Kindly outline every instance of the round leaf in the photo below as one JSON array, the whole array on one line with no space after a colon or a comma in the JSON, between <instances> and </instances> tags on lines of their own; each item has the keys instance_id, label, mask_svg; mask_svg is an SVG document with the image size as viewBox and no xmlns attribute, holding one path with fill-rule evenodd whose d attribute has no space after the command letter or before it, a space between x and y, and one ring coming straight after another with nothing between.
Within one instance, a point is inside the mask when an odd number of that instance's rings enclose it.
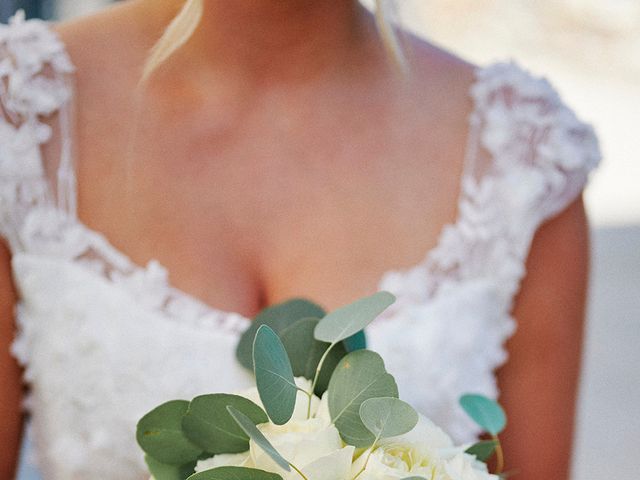
<instances>
[{"instance_id":1,"label":"round leaf","mask_svg":"<svg viewBox=\"0 0 640 480\"><path fill-rule=\"evenodd\" d=\"M506 416L504 411L498 403L482 395L470 394L461 397L460 404L467 414L481 427L487 432L493 435L499 434L506 427Z\"/></svg>"},{"instance_id":2,"label":"round leaf","mask_svg":"<svg viewBox=\"0 0 640 480\"><path fill-rule=\"evenodd\" d=\"M412 430L418 422L418 413L407 403L394 397L380 397L365 400L360 407L360 418L369 431L375 435L378 439L391 437L404 434Z\"/></svg>"},{"instance_id":3,"label":"round leaf","mask_svg":"<svg viewBox=\"0 0 640 480\"><path fill-rule=\"evenodd\" d=\"M391 293L384 291L380 291L372 295L358 300L352 303L339 308L325 316L320 322L315 330L315 339L330 343L336 343L346 339L356 334L362 330L395 301L395 297Z\"/></svg>"},{"instance_id":4,"label":"round leaf","mask_svg":"<svg viewBox=\"0 0 640 480\"><path fill-rule=\"evenodd\" d=\"M136 436L138 443L145 452L154 459L161 463L172 465L182 465L197 459L203 451L187 439L182 432L182 419L188 408L189 402L182 400L175 400L163 404L148 413L138 422Z\"/></svg>"},{"instance_id":5,"label":"round leaf","mask_svg":"<svg viewBox=\"0 0 640 480\"><path fill-rule=\"evenodd\" d=\"M241 365L253 372L253 342L258 329L261 325L266 325L273 329L278 334L285 328L299 320L306 317L314 317L321 318L325 315L325 311L321 307L310 301L298 298L268 307L259 312L245 332L242 334L236 350L236 356Z\"/></svg>"},{"instance_id":6,"label":"round leaf","mask_svg":"<svg viewBox=\"0 0 640 480\"><path fill-rule=\"evenodd\" d=\"M193 443L211 454L232 453L240 453L249 449L249 438L230 415L226 407L230 405L242 412L255 424L266 423L268 418L264 411L257 405L251 401L241 396L225 394L212 394L195 397L191 402L182 422L182 429L186 437Z\"/></svg>"},{"instance_id":7,"label":"round leaf","mask_svg":"<svg viewBox=\"0 0 640 480\"><path fill-rule=\"evenodd\" d=\"M286 351L278 336L270 327L264 325L259 328L254 342L253 355L257 389L261 400L270 419L277 425L283 425L290 419L294 411L297 393L297 387L295 382L291 365Z\"/></svg>"},{"instance_id":8,"label":"round leaf","mask_svg":"<svg viewBox=\"0 0 640 480\"><path fill-rule=\"evenodd\" d=\"M392 376L386 372L382 358L377 353L367 350L358 350L343 357L332 375L327 392L330 415L343 440L348 444L361 448L369 447L376 440L374 436L364 424L360 417L360 406L366 399L381 397L398 397L397 386Z\"/></svg>"},{"instance_id":9,"label":"round leaf","mask_svg":"<svg viewBox=\"0 0 640 480\"><path fill-rule=\"evenodd\" d=\"M148 467L149 471L152 475L154 480L183 480L191 475L194 471L196 465L196 461L193 461L181 466L171 465L164 464L147 455L145 457L145 461Z\"/></svg>"},{"instance_id":10,"label":"round leaf","mask_svg":"<svg viewBox=\"0 0 640 480\"><path fill-rule=\"evenodd\" d=\"M197 473L187 478L187 480L282 480L281 476L274 473L266 472L265 471L251 468L231 466L227 466L223 467L219 467Z\"/></svg>"},{"instance_id":11,"label":"round leaf","mask_svg":"<svg viewBox=\"0 0 640 480\"><path fill-rule=\"evenodd\" d=\"M280 337L289 357L295 378L301 376L313 381L320 360L330 344L316 340L313 335L314 330L320 319L315 318L304 318L281 331ZM347 352L342 344L337 344L332 349L325 360L314 392L319 396L326 391L331 375L340 360Z\"/></svg>"},{"instance_id":12,"label":"round leaf","mask_svg":"<svg viewBox=\"0 0 640 480\"><path fill-rule=\"evenodd\" d=\"M290 471L289 462L283 458L275 448L259 430L247 416L230 406L226 408L230 414L249 437L277 464L286 471Z\"/></svg>"},{"instance_id":13,"label":"round leaf","mask_svg":"<svg viewBox=\"0 0 640 480\"><path fill-rule=\"evenodd\" d=\"M498 444L498 442L494 440L485 440L476 443L467 449L466 453L476 456L477 459L485 463L493 454Z\"/></svg>"}]
</instances>

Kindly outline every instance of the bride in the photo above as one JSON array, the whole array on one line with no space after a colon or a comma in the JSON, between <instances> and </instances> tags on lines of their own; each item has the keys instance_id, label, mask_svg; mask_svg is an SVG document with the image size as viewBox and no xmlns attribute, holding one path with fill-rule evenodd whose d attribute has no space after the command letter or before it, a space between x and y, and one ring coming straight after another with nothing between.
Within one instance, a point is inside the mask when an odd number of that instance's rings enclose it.
<instances>
[{"instance_id":1,"label":"bride","mask_svg":"<svg viewBox=\"0 0 640 480\"><path fill-rule=\"evenodd\" d=\"M0 374L0 477L12 479L21 432L21 402L27 406L43 479L143 479L144 466L134 440L135 421L150 408L169 399L243 388L251 381L235 363L233 352L239 334L261 308L294 297L308 297L330 310L382 288L399 299L368 331L370 347L382 353L404 397L460 441L471 441L479 434L455 402L462 393L476 392L500 398L511 418L504 440L508 463L522 480L568 477L587 277L588 239L581 192L600 155L593 129L575 116L549 83L510 60L477 67L406 33L397 39L379 3L375 16L352 0L188 0L129 0L86 19L53 26L17 17L0 29L0 230L4 241L0 266L1 369Z\"/></svg>"}]
</instances>

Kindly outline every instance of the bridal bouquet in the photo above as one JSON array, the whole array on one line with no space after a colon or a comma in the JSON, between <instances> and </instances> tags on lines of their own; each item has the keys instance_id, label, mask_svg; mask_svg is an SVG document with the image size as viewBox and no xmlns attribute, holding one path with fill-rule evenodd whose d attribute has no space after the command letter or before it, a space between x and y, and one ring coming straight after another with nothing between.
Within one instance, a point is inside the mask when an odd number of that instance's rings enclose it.
<instances>
[{"instance_id":1,"label":"bridal bouquet","mask_svg":"<svg viewBox=\"0 0 640 480\"><path fill-rule=\"evenodd\" d=\"M460 404L493 438L473 445L455 446L447 434L400 399L394 378L386 371L382 357L366 348L364 328L395 301L394 295L382 291L326 314L316 304L298 299L263 310L240 340L237 350L238 361L255 372L256 388L239 394L212 394L199 396L190 401L180 400L169 401L146 414L138 423L137 439L145 454L148 467L155 480L387 480L395 479L456 480L497 480L499 475L489 474L485 462L495 451L499 470L502 462L502 450L497 436L506 424L504 412L495 402L479 395L465 395Z\"/></svg>"}]
</instances>

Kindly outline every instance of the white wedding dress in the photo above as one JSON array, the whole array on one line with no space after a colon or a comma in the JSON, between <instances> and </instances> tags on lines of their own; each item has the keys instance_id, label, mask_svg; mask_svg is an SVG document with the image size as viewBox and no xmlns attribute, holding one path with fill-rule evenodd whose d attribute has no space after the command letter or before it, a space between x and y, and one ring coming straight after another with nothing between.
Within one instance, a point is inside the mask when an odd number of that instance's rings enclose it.
<instances>
[{"instance_id":1,"label":"white wedding dress","mask_svg":"<svg viewBox=\"0 0 640 480\"><path fill-rule=\"evenodd\" d=\"M45 480L135 480L143 478L144 464L134 438L136 421L149 409L169 399L189 399L198 394L246 388L253 380L236 362L233 349L250 319L203 303L170 285L167 271L156 261L140 267L112 246L103 235L84 226L76 216L71 121L73 66L62 43L43 21L26 21L19 15L7 26L0 26L0 97L4 115L0 114L0 231L13 253L12 269L19 296L16 314L19 329L12 351L25 368L25 381L31 386L26 406L30 412L38 461ZM470 91L475 107L469 119L470 133L456 221L443 229L438 245L414 268L386 272L378 286L397 295L397 302L368 328L369 347L382 354L404 397L460 441L472 441L479 432L456 405L460 395L470 391L497 397L494 370L506 360L504 342L516 329L510 310L525 270L525 261L534 233L541 223L560 212L583 190L590 171L599 163L600 153L595 132L566 106L546 79L534 76L512 61L476 68L476 80ZM46 159L40 148L56 135L59 154ZM55 118L54 128L43 122L46 117Z\"/></svg>"}]
</instances>

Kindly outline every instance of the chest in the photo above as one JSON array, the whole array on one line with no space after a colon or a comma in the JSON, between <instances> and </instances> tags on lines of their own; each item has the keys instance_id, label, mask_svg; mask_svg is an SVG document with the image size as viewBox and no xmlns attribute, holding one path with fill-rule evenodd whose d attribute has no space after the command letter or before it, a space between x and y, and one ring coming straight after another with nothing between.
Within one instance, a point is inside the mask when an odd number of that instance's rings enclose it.
<instances>
[{"instance_id":1,"label":"chest","mask_svg":"<svg viewBox=\"0 0 640 480\"><path fill-rule=\"evenodd\" d=\"M105 234L114 245L140 264L156 257L170 270L172 283L210 303L250 315L263 305L297 295L308 296L332 308L375 289L380 277L389 269L417 264L436 242L442 226L455 218L467 129L466 116L470 107L462 89L445 108L427 95L418 96L419 107L406 98L384 99L374 90L363 92L335 89L328 92L277 91L264 96L248 93L242 102L230 101L230 92L193 96L183 94L179 100L149 103L137 97L100 98L105 94L79 95L78 168L80 217L92 228Z\"/></svg>"}]
</instances>

